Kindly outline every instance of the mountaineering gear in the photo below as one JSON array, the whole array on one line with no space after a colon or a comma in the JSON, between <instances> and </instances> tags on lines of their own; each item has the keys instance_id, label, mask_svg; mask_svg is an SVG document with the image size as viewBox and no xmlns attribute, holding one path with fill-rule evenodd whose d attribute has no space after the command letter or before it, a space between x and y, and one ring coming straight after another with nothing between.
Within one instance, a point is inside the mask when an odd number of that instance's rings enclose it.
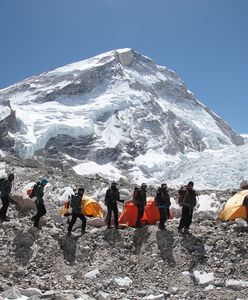
<instances>
[{"instance_id":1,"label":"mountaineering gear","mask_svg":"<svg viewBox=\"0 0 248 300\"><path fill-rule=\"evenodd\" d=\"M178 192L179 196L178 201L179 206L183 206L183 201L187 190L187 186L185 185L183 186L181 186Z\"/></svg>"},{"instance_id":2,"label":"mountaineering gear","mask_svg":"<svg viewBox=\"0 0 248 300\"><path fill-rule=\"evenodd\" d=\"M242 218L242 219L246 220L247 216L247 212L246 208L243 204L245 197L248 196L248 189L245 189L238 192L230 198L227 201L223 210L220 214L220 220L225 221L234 220L238 218Z\"/></svg>"},{"instance_id":3,"label":"mountaineering gear","mask_svg":"<svg viewBox=\"0 0 248 300\"><path fill-rule=\"evenodd\" d=\"M29 197L29 198L33 198L35 196L37 187L37 184L33 184L35 185L30 189L27 191L27 193Z\"/></svg>"},{"instance_id":4,"label":"mountaineering gear","mask_svg":"<svg viewBox=\"0 0 248 300\"><path fill-rule=\"evenodd\" d=\"M183 199L182 204L183 208L182 209L182 214L179 225L179 229L183 228L188 229L192 222L193 212L193 210L196 204L196 193L194 189L193 188L194 183L193 182L189 182L186 189Z\"/></svg>"},{"instance_id":5,"label":"mountaineering gear","mask_svg":"<svg viewBox=\"0 0 248 300\"><path fill-rule=\"evenodd\" d=\"M156 193L155 200L155 205L158 207L160 215L159 229L164 229L165 227L165 223L169 216L169 211L168 211L171 204L169 195L167 190L167 186L166 184L162 184L161 187L159 187Z\"/></svg>"},{"instance_id":6,"label":"mountaineering gear","mask_svg":"<svg viewBox=\"0 0 248 300\"><path fill-rule=\"evenodd\" d=\"M10 220L11 219L7 216L4 217L6 218L2 218L1 216L0 221L3 222L9 222Z\"/></svg>"},{"instance_id":7,"label":"mountaineering gear","mask_svg":"<svg viewBox=\"0 0 248 300\"><path fill-rule=\"evenodd\" d=\"M167 190L167 185L165 186L166 185L161 185L158 189L156 193L155 200L155 204L159 207L170 207L171 203L170 201L170 197ZM163 186L163 189L162 187Z\"/></svg>"},{"instance_id":8,"label":"mountaineering gear","mask_svg":"<svg viewBox=\"0 0 248 300\"><path fill-rule=\"evenodd\" d=\"M82 201L83 193L85 192L80 192L74 195L71 195L71 200L72 214L78 214L82 213Z\"/></svg>"},{"instance_id":9,"label":"mountaineering gear","mask_svg":"<svg viewBox=\"0 0 248 300\"><path fill-rule=\"evenodd\" d=\"M104 201L108 211L107 214L106 220L108 229L111 228L111 220L112 212L113 210L114 218L114 222L115 228L118 228L119 225L118 220L118 209L117 202L125 202L122 200L120 200L120 196L119 191L116 186L117 185L116 182L112 182L111 185L111 187L107 189L105 196L105 201Z\"/></svg>"},{"instance_id":10,"label":"mountaineering gear","mask_svg":"<svg viewBox=\"0 0 248 300\"><path fill-rule=\"evenodd\" d=\"M128 226L135 227L137 219L138 209L137 207L131 199L130 201L126 201L122 212L119 217L119 224L126 226ZM160 216L158 208L155 204L154 197L148 197L146 200L147 204L146 204L144 213L142 218L141 219L141 224L149 224L153 225L160 220ZM168 208L167 210L167 217L168 215L171 220L173 217Z\"/></svg>"},{"instance_id":11,"label":"mountaineering gear","mask_svg":"<svg viewBox=\"0 0 248 300\"><path fill-rule=\"evenodd\" d=\"M8 178L1 181L1 194L2 206L0 210L0 217L1 221L9 221L9 218L6 216L9 204L10 198L10 194L12 187L12 182L14 179L14 174L9 174Z\"/></svg>"},{"instance_id":12,"label":"mountaineering gear","mask_svg":"<svg viewBox=\"0 0 248 300\"><path fill-rule=\"evenodd\" d=\"M43 198L44 194L44 190L45 184L42 184L41 181L36 183L36 187L34 193L34 197L36 197L35 202L37 210L37 214L33 216L34 223L34 227L39 227L39 222L40 218L46 214L46 209L44 205L44 201Z\"/></svg>"},{"instance_id":13,"label":"mountaineering gear","mask_svg":"<svg viewBox=\"0 0 248 300\"><path fill-rule=\"evenodd\" d=\"M136 225L135 227L137 228L141 227L141 220L143 216L146 204L146 193L147 185L144 183L143 182L140 188L135 187L133 195L133 201L134 203L137 207L138 212L137 216Z\"/></svg>"},{"instance_id":14,"label":"mountaineering gear","mask_svg":"<svg viewBox=\"0 0 248 300\"><path fill-rule=\"evenodd\" d=\"M71 195L71 201L72 213L72 217L69 223L68 230L68 235L70 235L73 226L78 218L80 218L82 222L82 233L86 232L85 231L86 225L86 219L83 213L82 212L82 201L84 193L84 188L79 188L77 194L73 195Z\"/></svg>"}]
</instances>

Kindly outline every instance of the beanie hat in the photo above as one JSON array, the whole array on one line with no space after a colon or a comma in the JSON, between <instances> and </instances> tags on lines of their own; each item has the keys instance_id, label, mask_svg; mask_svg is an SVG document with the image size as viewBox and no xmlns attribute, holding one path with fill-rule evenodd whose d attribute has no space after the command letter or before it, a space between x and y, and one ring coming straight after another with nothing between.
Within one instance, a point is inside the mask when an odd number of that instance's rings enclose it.
<instances>
[{"instance_id":1,"label":"beanie hat","mask_svg":"<svg viewBox=\"0 0 248 300\"><path fill-rule=\"evenodd\" d=\"M41 184L45 186L48 182L49 181L45 178L44 178L40 181L41 183Z\"/></svg>"},{"instance_id":2,"label":"beanie hat","mask_svg":"<svg viewBox=\"0 0 248 300\"><path fill-rule=\"evenodd\" d=\"M244 189L244 188L248 187L248 183L247 180L242 180L240 184L240 189Z\"/></svg>"}]
</instances>

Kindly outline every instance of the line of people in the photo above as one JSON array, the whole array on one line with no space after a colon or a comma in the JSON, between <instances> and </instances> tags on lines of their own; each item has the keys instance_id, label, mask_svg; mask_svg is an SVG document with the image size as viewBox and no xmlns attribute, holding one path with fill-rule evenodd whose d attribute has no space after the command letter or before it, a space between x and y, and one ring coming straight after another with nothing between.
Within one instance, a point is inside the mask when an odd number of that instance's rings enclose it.
<instances>
[{"instance_id":1,"label":"line of people","mask_svg":"<svg viewBox=\"0 0 248 300\"><path fill-rule=\"evenodd\" d=\"M182 186L178 192L179 196L178 202L182 207L182 216L179 225L178 230L180 233L188 231L191 223L192 224L193 210L196 205L196 193L193 188L194 184L191 180L186 186ZM106 218L107 228L111 229L111 222L112 212L114 215L114 225L117 230L119 226L118 219L118 209L117 202L125 203L121 200L119 191L117 187L117 183L113 181L106 192L104 201L107 208L107 214ZM155 200L155 204L158 208L160 216L160 220L158 226L161 230L165 229L165 224L168 218L169 218L171 201L167 188L167 184L163 183L156 191ZM68 229L68 234L69 236L78 217L82 222L81 232L85 234L86 223L86 219L82 211L82 201L84 193L84 188L79 188L76 194L70 196L70 204L72 208L72 216L69 222ZM46 209L44 203L44 189L48 182L47 178L43 178L35 184L32 191L33 195L31 195L36 197L35 201L37 212L31 219L34 223L34 227L40 228L39 227L40 218L46 214ZM9 221L7 214L7 212L10 200L10 195L14 178L14 174L10 173L7 179L2 180L1 185L1 194L2 206L0 210L0 222ZM137 208L136 228L141 228L141 220L145 210L147 195L147 185L143 182L140 187L135 187L133 194L133 202Z\"/></svg>"},{"instance_id":2,"label":"line of people","mask_svg":"<svg viewBox=\"0 0 248 300\"><path fill-rule=\"evenodd\" d=\"M192 222L193 210L196 205L196 199L197 195L194 189L194 184L191 180L187 185L181 187L178 192L179 193L178 202L181 207L182 205L182 216L179 224L178 231L181 233L188 232L190 226ZM162 230L166 229L165 228L165 224L169 217L170 213L170 208L171 202L166 183L164 183L157 189L154 201L155 199L155 205L159 208L160 219L158 227ZM113 211L114 217L114 223L116 230L118 227L118 213L117 202L125 202L122 200L120 200L120 194L116 182L112 182L110 187L107 191L105 197L105 204L108 210L107 215L107 228L111 228L111 216ZM141 228L141 220L144 214L146 204L147 194L147 185L143 182L140 187L135 187L133 194L133 202L137 208L137 216L135 228Z\"/></svg>"},{"instance_id":3,"label":"line of people","mask_svg":"<svg viewBox=\"0 0 248 300\"><path fill-rule=\"evenodd\" d=\"M0 210L0 221L2 222L6 222L10 221L10 219L7 215L7 211L10 203L10 195L12 188L13 182L15 177L13 173L10 173L6 179L1 179L0 191L1 193L2 206ZM31 219L34 223L34 227L35 227L39 228L39 224L40 218L46 214L46 210L43 197L44 197L44 187L47 185L48 181L45 177L35 184L35 188L33 189L34 193L33 197L34 196L36 197L35 202L37 210L37 212Z\"/></svg>"}]
</instances>

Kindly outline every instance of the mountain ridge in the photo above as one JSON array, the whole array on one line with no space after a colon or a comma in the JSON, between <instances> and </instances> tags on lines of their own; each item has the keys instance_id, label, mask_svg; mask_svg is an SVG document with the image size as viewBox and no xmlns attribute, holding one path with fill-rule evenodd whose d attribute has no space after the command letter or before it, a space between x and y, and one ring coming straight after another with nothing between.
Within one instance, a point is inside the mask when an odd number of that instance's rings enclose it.
<instances>
[{"instance_id":1,"label":"mountain ridge","mask_svg":"<svg viewBox=\"0 0 248 300\"><path fill-rule=\"evenodd\" d=\"M1 149L6 151L10 148L12 153L22 158L40 155L46 158L59 161L68 160L92 161L100 165L111 164L126 173L140 172L149 177L146 169L136 163L141 157L152 152L165 157L169 155L187 154L191 152L202 153L207 150L221 150L228 146L245 144L243 138L233 131L229 125L206 106L197 100L175 73L165 67L159 66L152 60L129 48L112 51L35 76L0 91L0 126L8 127L7 117L14 111L16 116L15 123L15 131L5 130L6 134L1 139Z\"/></svg>"}]
</instances>

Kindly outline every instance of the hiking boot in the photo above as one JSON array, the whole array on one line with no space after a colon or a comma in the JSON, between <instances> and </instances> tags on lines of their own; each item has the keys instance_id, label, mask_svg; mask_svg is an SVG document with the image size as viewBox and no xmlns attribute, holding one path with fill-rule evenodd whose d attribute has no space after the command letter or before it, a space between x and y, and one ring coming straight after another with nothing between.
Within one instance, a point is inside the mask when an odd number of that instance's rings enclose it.
<instances>
[{"instance_id":1,"label":"hiking boot","mask_svg":"<svg viewBox=\"0 0 248 300\"><path fill-rule=\"evenodd\" d=\"M178 233L183 233L183 228L178 228Z\"/></svg>"},{"instance_id":2,"label":"hiking boot","mask_svg":"<svg viewBox=\"0 0 248 300\"><path fill-rule=\"evenodd\" d=\"M5 217L1 217L0 220L3 222L9 222L10 220L10 218L6 216Z\"/></svg>"},{"instance_id":3,"label":"hiking boot","mask_svg":"<svg viewBox=\"0 0 248 300\"><path fill-rule=\"evenodd\" d=\"M111 225L107 225L107 229L111 229L112 228Z\"/></svg>"},{"instance_id":4,"label":"hiking boot","mask_svg":"<svg viewBox=\"0 0 248 300\"><path fill-rule=\"evenodd\" d=\"M161 230L165 230L165 226L159 226L157 227Z\"/></svg>"},{"instance_id":5,"label":"hiking boot","mask_svg":"<svg viewBox=\"0 0 248 300\"><path fill-rule=\"evenodd\" d=\"M119 226L117 225L115 225L115 229L118 230L119 228Z\"/></svg>"},{"instance_id":6,"label":"hiking boot","mask_svg":"<svg viewBox=\"0 0 248 300\"><path fill-rule=\"evenodd\" d=\"M36 230L40 230L43 229L39 226L34 226L34 228L38 229Z\"/></svg>"}]
</instances>

